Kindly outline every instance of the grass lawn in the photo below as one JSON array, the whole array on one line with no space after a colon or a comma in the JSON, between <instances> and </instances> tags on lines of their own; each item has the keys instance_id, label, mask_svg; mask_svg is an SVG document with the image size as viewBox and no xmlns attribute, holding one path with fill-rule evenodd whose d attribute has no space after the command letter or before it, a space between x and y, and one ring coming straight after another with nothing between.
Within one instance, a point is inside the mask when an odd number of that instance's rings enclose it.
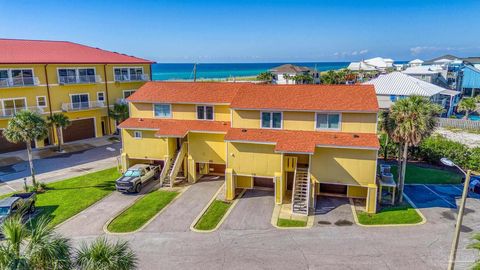
<instances>
[{"instance_id":1,"label":"grass lawn","mask_svg":"<svg viewBox=\"0 0 480 270\"><path fill-rule=\"evenodd\" d=\"M195 226L196 229L201 230L210 230L214 229L223 217L230 207L231 203L226 202L219 200L214 200L207 210L202 216Z\"/></svg>"},{"instance_id":2,"label":"grass lawn","mask_svg":"<svg viewBox=\"0 0 480 270\"><path fill-rule=\"evenodd\" d=\"M277 222L277 226L282 227L305 227L307 224L307 222L305 221L296 220L286 219L279 218Z\"/></svg>"},{"instance_id":3,"label":"grass lawn","mask_svg":"<svg viewBox=\"0 0 480 270\"><path fill-rule=\"evenodd\" d=\"M382 208L378 213L374 214L370 214L363 212L358 212L357 214L359 223L365 225L375 225L398 224L415 224L421 222L422 218L412 206L408 202L404 202L404 205L386 207Z\"/></svg>"},{"instance_id":4,"label":"grass lawn","mask_svg":"<svg viewBox=\"0 0 480 270\"><path fill-rule=\"evenodd\" d=\"M131 232L140 228L173 200L179 193L178 192L157 190L147 194L132 205L113 220L108 226L108 230L111 232Z\"/></svg>"},{"instance_id":5,"label":"grass lawn","mask_svg":"<svg viewBox=\"0 0 480 270\"><path fill-rule=\"evenodd\" d=\"M49 223L54 226L62 222L83 210L109 194L115 190L114 182L120 175L116 168L112 168L52 183L47 185L47 191L37 195L37 200L36 205L37 209L42 210L41 215L46 215L53 219Z\"/></svg>"},{"instance_id":6,"label":"grass lawn","mask_svg":"<svg viewBox=\"0 0 480 270\"><path fill-rule=\"evenodd\" d=\"M456 173L449 170L444 170L432 168L427 168L414 165L410 164L407 164L405 182L407 184L457 184L461 183L462 176ZM396 181L397 178L397 166L392 166L392 172L394 175Z\"/></svg>"}]
</instances>

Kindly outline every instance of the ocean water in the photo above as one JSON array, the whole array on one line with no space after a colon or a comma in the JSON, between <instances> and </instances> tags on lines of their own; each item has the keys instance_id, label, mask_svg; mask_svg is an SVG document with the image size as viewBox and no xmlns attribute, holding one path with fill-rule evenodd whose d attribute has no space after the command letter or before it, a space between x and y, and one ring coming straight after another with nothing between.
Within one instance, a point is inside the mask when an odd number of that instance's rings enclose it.
<instances>
[{"instance_id":1,"label":"ocean water","mask_svg":"<svg viewBox=\"0 0 480 270\"><path fill-rule=\"evenodd\" d=\"M235 77L254 76L271 68L287 63L210 63L206 64L197 64L197 79L218 79ZM189 80L193 79L193 63L161 63L152 65L152 79L157 81L172 80ZM319 71L335 70L348 67L349 62L304 62L302 63L290 63L295 65L304 66L315 68Z\"/></svg>"}]
</instances>

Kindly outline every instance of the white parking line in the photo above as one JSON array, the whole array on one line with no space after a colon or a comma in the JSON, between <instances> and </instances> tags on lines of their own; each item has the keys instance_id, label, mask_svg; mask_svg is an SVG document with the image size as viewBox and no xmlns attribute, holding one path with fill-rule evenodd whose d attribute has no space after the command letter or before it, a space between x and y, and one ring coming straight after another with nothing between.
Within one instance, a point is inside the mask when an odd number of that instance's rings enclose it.
<instances>
[{"instance_id":1,"label":"white parking line","mask_svg":"<svg viewBox=\"0 0 480 270\"><path fill-rule=\"evenodd\" d=\"M456 204L452 204L452 203L444 199L444 198L434 191L427 186L426 185L422 185L429 190L434 194L438 196L439 198L446 202L450 205L454 207L455 208L456 208Z\"/></svg>"},{"instance_id":2,"label":"white parking line","mask_svg":"<svg viewBox=\"0 0 480 270\"><path fill-rule=\"evenodd\" d=\"M458 187L457 186L452 184L451 186L457 189L458 189L458 190L463 192L463 190Z\"/></svg>"}]
</instances>

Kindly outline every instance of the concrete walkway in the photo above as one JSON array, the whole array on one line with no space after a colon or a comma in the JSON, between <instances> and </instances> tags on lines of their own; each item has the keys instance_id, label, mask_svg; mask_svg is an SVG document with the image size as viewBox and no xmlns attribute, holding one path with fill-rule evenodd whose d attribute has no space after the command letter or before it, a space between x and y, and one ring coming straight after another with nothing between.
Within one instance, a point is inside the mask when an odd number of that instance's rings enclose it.
<instances>
[{"instance_id":1,"label":"concrete walkway","mask_svg":"<svg viewBox=\"0 0 480 270\"><path fill-rule=\"evenodd\" d=\"M81 237L99 235L104 233L103 228L106 223L139 198L139 196L144 194L153 189L158 183L158 181L151 181L142 190L139 194L125 194L115 191L110 195L88 208L69 220L62 224L57 228L57 232L69 237Z\"/></svg>"},{"instance_id":2,"label":"concrete walkway","mask_svg":"<svg viewBox=\"0 0 480 270\"><path fill-rule=\"evenodd\" d=\"M203 209L222 185L224 182L224 177L211 177L214 179L210 180L204 179L191 186L176 200L170 205L145 228L142 232L183 232L190 231L190 226Z\"/></svg>"},{"instance_id":3,"label":"concrete walkway","mask_svg":"<svg viewBox=\"0 0 480 270\"><path fill-rule=\"evenodd\" d=\"M271 219L274 207L274 192L266 190L253 189L246 191L242 198L240 198L237 204L220 228L226 230L256 230L275 229L271 224Z\"/></svg>"}]
</instances>

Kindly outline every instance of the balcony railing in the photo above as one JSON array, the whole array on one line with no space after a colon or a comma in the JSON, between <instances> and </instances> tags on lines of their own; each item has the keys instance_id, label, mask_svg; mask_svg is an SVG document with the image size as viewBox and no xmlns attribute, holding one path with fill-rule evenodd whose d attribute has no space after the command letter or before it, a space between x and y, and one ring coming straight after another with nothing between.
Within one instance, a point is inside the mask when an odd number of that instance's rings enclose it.
<instances>
[{"instance_id":1,"label":"balcony railing","mask_svg":"<svg viewBox=\"0 0 480 270\"><path fill-rule=\"evenodd\" d=\"M0 88L11 87L13 87L34 86L39 85L39 81L38 77L17 77L13 78L8 78L0 79Z\"/></svg>"},{"instance_id":2,"label":"balcony railing","mask_svg":"<svg viewBox=\"0 0 480 270\"><path fill-rule=\"evenodd\" d=\"M117 98L116 101L117 104L128 104L128 100L127 102L126 98Z\"/></svg>"},{"instance_id":3,"label":"balcony railing","mask_svg":"<svg viewBox=\"0 0 480 270\"><path fill-rule=\"evenodd\" d=\"M34 106L36 107L31 107L13 108L6 108L0 109L0 118L8 118L13 116L17 113L21 111L27 110L30 111L40 114L42 114L44 113L44 109L40 107L38 107Z\"/></svg>"},{"instance_id":4,"label":"balcony railing","mask_svg":"<svg viewBox=\"0 0 480 270\"><path fill-rule=\"evenodd\" d=\"M101 79L100 75L91 75L79 76L75 76L71 75L73 76L59 76L58 79L59 84L83 84L100 83Z\"/></svg>"},{"instance_id":5,"label":"balcony railing","mask_svg":"<svg viewBox=\"0 0 480 270\"><path fill-rule=\"evenodd\" d=\"M104 101L92 101L90 102L81 102L67 103L63 103L62 106L62 111L66 112L71 111L76 111L87 110L91 109L102 108L106 106Z\"/></svg>"},{"instance_id":6,"label":"balcony railing","mask_svg":"<svg viewBox=\"0 0 480 270\"><path fill-rule=\"evenodd\" d=\"M129 75L115 75L115 81L127 82L132 81L147 81L149 80L149 76L146 74L131 74Z\"/></svg>"}]
</instances>

